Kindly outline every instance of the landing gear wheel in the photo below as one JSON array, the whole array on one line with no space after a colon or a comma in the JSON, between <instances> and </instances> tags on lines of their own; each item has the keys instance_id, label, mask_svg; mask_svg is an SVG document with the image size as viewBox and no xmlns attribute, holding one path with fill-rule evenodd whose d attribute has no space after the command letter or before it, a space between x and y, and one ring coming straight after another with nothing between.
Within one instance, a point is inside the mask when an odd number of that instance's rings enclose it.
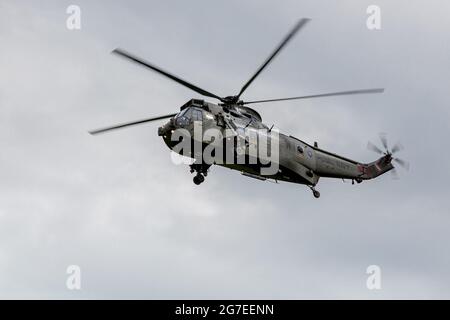
<instances>
[{"instance_id":1,"label":"landing gear wheel","mask_svg":"<svg viewBox=\"0 0 450 320\"><path fill-rule=\"evenodd\" d=\"M199 185L204 182L205 179L204 176L199 173L195 176L194 176L193 180L194 184Z\"/></svg>"},{"instance_id":2,"label":"landing gear wheel","mask_svg":"<svg viewBox=\"0 0 450 320\"><path fill-rule=\"evenodd\" d=\"M315 189L314 186L309 186L312 192L314 197L317 198L321 197L320 196L320 192Z\"/></svg>"}]
</instances>

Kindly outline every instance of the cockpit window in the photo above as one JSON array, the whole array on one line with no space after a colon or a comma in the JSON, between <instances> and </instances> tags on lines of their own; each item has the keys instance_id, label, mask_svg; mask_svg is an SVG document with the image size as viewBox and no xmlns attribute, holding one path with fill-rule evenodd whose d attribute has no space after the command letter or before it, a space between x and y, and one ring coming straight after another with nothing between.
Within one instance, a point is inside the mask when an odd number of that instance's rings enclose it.
<instances>
[{"instance_id":1,"label":"cockpit window","mask_svg":"<svg viewBox=\"0 0 450 320\"><path fill-rule=\"evenodd\" d=\"M203 119L203 115L202 110L196 109L192 109L192 120L195 121L202 121Z\"/></svg>"},{"instance_id":2,"label":"cockpit window","mask_svg":"<svg viewBox=\"0 0 450 320\"><path fill-rule=\"evenodd\" d=\"M184 115L184 117L185 117L190 120L192 116L192 108L188 108L187 107L186 112Z\"/></svg>"},{"instance_id":3,"label":"cockpit window","mask_svg":"<svg viewBox=\"0 0 450 320\"><path fill-rule=\"evenodd\" d=\"M185 126L194 121L202 121L203 119L203 112L201 109L189 107L180 112L177 117L177 123L182 126Z\"/></svg>"},{"instance_id":4,"label":"cockpit window","mask_svg":"<svg viewBox=\"0 0 450 320\"><path fill-rule=\"evenodd\" d=\"M184 110L180 112L177 116L177 118L180 118L184 116L188 109L184 109Z\"/></svg>"}]
</instances>

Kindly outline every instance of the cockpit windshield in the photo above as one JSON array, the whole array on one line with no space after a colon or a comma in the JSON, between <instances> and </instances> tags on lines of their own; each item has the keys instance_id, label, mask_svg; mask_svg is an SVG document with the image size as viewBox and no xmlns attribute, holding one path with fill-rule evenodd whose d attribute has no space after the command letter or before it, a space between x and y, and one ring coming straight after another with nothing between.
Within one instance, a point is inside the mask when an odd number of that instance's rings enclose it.
<instances>
[{"instance_id":1,"label":"cockpit windshield","mask_svg":"<svg viewBox=\"0 0 450 320\"><path fill-rule=\"evenodd\" d=\"M188 125L190 123L194 121L202 121L203 119L203 113L202 109L197 108L193 107L188 107L178 114L176 118L177 123L182 126Z\"/></svg>"},{"instance_id":2,"label":"cockpit windshield","mask_svg":"<svg viewBox=\"0 0 450 320\"><path fill-rule=\"evenodd\" d=\"M187 108L183 110L179 113L178 114L176 117L176 118L180 118L184 116L184 115L188 110L188 108Z\"/></svg>"}]
</instances>

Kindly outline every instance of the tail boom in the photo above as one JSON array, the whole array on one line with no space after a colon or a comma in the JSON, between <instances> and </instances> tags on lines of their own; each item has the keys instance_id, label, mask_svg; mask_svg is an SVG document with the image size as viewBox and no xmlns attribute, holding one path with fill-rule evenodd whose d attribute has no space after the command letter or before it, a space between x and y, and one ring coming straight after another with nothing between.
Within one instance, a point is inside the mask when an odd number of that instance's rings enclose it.
<instances>
[{"instance_id":1,"label":"tail boom","mask_svg":"<svg viewBox=\"0 0 450 320\"><path fill-rule=\"evenodd\" d=\"M392 161L392 157L389 153L385 155L373 162L365 164L322 150L316 149L316 167L314 171L318 176L323 177L349 179L354 179L359 182L363 180L367 180L372 179L393 169Z\"/></svg>"},{"instance_id":2,"label":"tail boom","mask_svg":"<svg viewBox=\"0 0 450 320\"><path fill-rule=\"evenodd\" d=\"M392 155L388 154L384 156L375 161L368 164L362 164L358 166L358 169L361 173L360 178L365 180L372 179L381 175L393 169L394 167L392 164Z\"/></svg>"}]
</instances>

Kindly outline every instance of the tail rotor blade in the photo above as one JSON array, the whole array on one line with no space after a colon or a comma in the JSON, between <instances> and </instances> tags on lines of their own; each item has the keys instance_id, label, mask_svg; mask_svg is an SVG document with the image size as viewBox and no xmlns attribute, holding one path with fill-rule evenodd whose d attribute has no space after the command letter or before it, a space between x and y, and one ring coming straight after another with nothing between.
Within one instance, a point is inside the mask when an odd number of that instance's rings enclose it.
<instances>
[{"instance_id":1,"label":"tail rotor blade","mask_svg":"<svg viewBox=\"0 0 450 320\"><path fill-rule=\"evenodd\" d=\"M380 140L382 143L383 146L387 151L388 147L387 138L385 133L381 133L379 134Z\"/></svg>"},{"instance_id":2,"label":"tail rotor blade","mask_svg":"<svg viewBox=\"0 0 450 320\"><path fill-rule=\"evenodd\" d=\"M397 158L393 159L394 161L404 168L404 169L409 170L410 165L409 164L407 161Z\"/></svg>"},{"instance_id":3,"label":"tail rotor blade","mask_svg":"<svg viewBox=\"0 0 450 320\"><path fill-rule=\"evenodd\" d=\"M403 145L399 143L396 143L393 147L391 151L392 155L393 154L404 149Z\"/></svg>"},{"instance_id":4,"label":"tail rotor blade","mask_svg":"<svg viewBox=\"0 0 450 320\"><path fill-rule=\"evenodd\" d=\"M367 145L367 148L372 151L374 151L374 152L379 154L383 154L383 151L380 149L375 145L369 141Z\"/></svg>"},{"instance_id":5,"label":"tail rotor blade","mask_svg":"<svg viewBox=\"0 0 450 320\"><path fill-rule=\"evenodd\" d=\"M399 176L397 171L395 168L390 171L391 173L391 178L394 180L399 180Z\"/></svg>"}]
</instances>

